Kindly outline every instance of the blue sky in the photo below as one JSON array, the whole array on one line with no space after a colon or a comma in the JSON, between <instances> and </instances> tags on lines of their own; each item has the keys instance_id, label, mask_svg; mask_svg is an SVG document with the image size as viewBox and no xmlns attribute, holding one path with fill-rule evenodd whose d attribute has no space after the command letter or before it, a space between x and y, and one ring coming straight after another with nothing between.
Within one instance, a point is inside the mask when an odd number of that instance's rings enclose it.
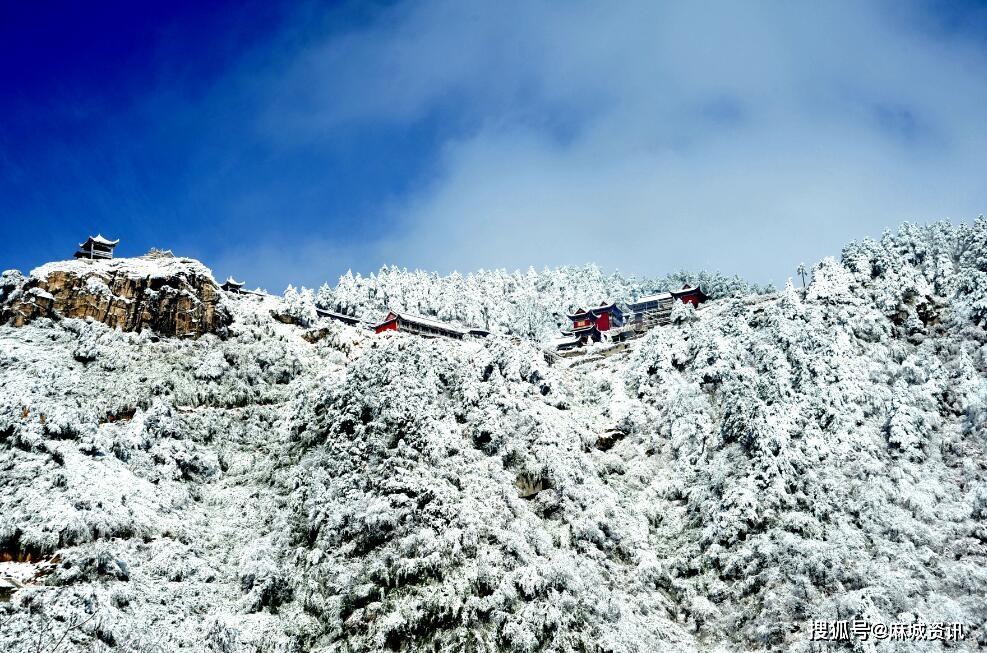
<instances>
[{"instance_id":1,"label":"blue sky","mask_svg":"<svg viewBox=\"0 0 987 653\"><path fill-rule=\"evenodd\" d=\"M443 272L596 262L605 268L646 275L703 267L782 284L798 263L838 254L842 244L910 221L969 220L987 211L987 13L979 3L835 2L696 3L540 1L336 3L256 1L49 3L0 1L0 267L25 269L65 256L90 232L122 239L118 254L138 255L154 245L201 259L215 270L279 292L288 283L315 285L350 270L368 272L388 263Z\"/></svg>"}]
</instances>

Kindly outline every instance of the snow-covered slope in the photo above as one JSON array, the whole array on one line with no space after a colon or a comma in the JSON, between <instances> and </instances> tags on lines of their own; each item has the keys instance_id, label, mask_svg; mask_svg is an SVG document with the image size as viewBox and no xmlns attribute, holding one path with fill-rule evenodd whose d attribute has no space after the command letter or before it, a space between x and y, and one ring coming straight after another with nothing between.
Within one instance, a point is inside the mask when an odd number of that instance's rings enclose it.
<instances>
[{"instance_id":1,"label":"snow-covered slope","mask_svg":"<svg viewBox=\"0 0 987 653\"><path fill-rule=\"evenodd\" d=\"M987 332L987 220L972 225L915 227L846 248L841 261L822 261L808 289L721 298L654 330L615 355L549 362L534 341L504 337L462 342L367 332L317 319L319 340L305 327L277 322L270 313L313 320L307 295L227 297L230 336L182 340L115 331L95 321L39 319L26 327L0 327L0 554L27 584L0 606L0 650L35 651L39 640L60 650L271 651L669 651L820 650L809 637L808 621L862 617L873 623L963 622L969 634L949 651L987 646ZM938 650L943 641L897 643L894 650Z\"/></svg>"}]
</instances>

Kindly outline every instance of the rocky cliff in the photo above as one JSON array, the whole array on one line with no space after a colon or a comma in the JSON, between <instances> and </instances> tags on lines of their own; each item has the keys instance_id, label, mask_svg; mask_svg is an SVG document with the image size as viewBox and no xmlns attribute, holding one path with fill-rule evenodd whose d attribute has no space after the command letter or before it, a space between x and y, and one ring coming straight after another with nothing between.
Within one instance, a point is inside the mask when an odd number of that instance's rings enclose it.
<instances>
[{"instance_id":1,"label":"rocky cliff","mask_svg":"<svg viewBox=\"0 0 987 653\"><path fill-rule=\"evenodd\" d=\"M152 253L142 257L105 260L75 260L50 263L36 269L24 280L17 274L5 273L0 320L18 327L40 317L90 318L126 332L150 329L164 336L197 337L207 333L223 335L232 317L221 301L222 294L209 269L193 259L175 257L167 253Z\"/></svg>"}]
</instances>

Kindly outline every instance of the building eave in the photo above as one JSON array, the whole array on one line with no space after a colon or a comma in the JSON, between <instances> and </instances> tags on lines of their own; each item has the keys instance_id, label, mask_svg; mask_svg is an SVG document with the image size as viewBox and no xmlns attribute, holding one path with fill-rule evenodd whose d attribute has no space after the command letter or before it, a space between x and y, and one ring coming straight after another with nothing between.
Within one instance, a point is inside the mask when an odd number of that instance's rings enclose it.
<instances>
[{"instance_id":1,"label":"building eave","mask_svg":"<svg viewBox=\"0 0 987 653\"><path fill-rule=\"evenodd\" d=\"M85 247L91 243L110 247L114 247L121 241L118 239L112 241L101 236L101 233L94 237L90 235L87 240L79 245L80 248Z\"/></svg>"}]
</instances>

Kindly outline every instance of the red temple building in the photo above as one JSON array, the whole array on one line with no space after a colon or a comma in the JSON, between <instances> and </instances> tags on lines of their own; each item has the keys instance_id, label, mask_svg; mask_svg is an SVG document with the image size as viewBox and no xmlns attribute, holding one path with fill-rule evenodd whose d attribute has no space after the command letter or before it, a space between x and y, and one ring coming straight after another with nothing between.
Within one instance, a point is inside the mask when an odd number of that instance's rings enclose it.
<instances>
[{"instance_id":1,"label":"red temple building","mask_svg":"<svg viewBox=\"0 0 987 653\"><path fill-rule=\"evenodd\" d=\"M670 292L672 297L684 303L690 303L696 307L707 300L708 296L699 288L686 283L680 290Z\"/></svg>"},{"instance_id":2,"label":"red temple building","mask_svg":"<svg viewBox=\"0 0 987 653\"><path fill-rule=\"evenodd\" d=\"M405 312L390 311L382 321L372 327L377 335L389 331L396 331L428 337L447 337L455 339L461 339L467 336L476 337L486 337L490 333L487 329L475 328L463 328L431 318Z\"/></svg>"},{"instance_id":3,"label":"red temple building","mask_svg":"<svg viewBox=\"0 0 987 653\"><path fill-rule=\"evenodd\" d=\"M575 338L582 344L592 341L599 342L604 334L614 328L623 326L624 321L622 312L615 303L608 304L604 303L597 307L585 310L581 309L567 316L572 324L569 330L562 332L566 335Z\"/></svg>"}]
</instances>

